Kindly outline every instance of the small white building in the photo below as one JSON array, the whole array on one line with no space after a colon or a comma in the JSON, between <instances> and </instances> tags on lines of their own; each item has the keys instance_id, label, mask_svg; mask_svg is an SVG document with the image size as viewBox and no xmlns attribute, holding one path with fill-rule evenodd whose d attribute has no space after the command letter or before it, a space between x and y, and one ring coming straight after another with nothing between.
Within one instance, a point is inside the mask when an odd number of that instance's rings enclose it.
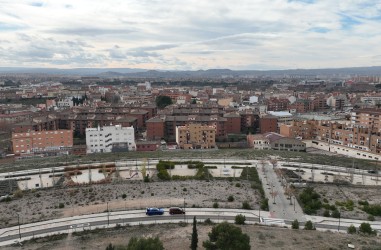
<instances>
[{"instance_id":1,"label":"small white building","mask_svg":"<svg viewBox=\"0 0 381 250\"><path fill-rule=\"evenodd\" d=\"M109 126L100 127L94 128L86 128L86 136L87 154L94 153L110 152L127 151L136 151L135 136L135 132L133 127L122 127L121 125L117 125L113 126L111 125Z\"/></svg>"},{"instance_id":2,"label":"small white building","mask_svg":"<svg viewBox=\"0 0 381 250\"><path fill-rule=\"evenodd\" d=\"M249 98L249 102L250 104L257 103L258 103L259 98L257 97L259 96L250 96Z\"/></svg>"},{"instance_id":3,"label":"small white building","mask_svg":"<svg viewBox=\"0 0 381 250\"><path fill-rule=\"evenodd\" d=\"M66 99L61 99L56 102L56 106L59 108L69 108L73 107L74 104L72 98L64 98Z\"/></svg>"}]
</instances>

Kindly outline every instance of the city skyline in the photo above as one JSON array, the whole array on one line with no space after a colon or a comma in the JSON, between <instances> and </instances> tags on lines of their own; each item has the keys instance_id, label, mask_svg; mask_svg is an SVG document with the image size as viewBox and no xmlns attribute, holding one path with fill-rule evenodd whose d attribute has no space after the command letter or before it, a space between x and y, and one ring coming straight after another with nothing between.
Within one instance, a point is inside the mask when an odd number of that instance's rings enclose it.
<instances>
[{"instance_id":1,"label":"city skyline","mask_svg":"<svg viewBox=\"0 0 381 250\"><path fill-rule=\"evenodd\" d=\"M381 3L374 1L362 1L356 0L337 3L326 0L273 0L239 1L239 5L229 1L216 2L189 0L180 2L147 0L143 1L110 1L106 3L99 1L15 1L3 0L0 12L0 67L44 67L63 68L86 67L109 67L178 70L192 70L214 68L228 68L236 70L253 70L374 66L381 65L380 31L381 13Z\"/></svg>"}]
</instances>

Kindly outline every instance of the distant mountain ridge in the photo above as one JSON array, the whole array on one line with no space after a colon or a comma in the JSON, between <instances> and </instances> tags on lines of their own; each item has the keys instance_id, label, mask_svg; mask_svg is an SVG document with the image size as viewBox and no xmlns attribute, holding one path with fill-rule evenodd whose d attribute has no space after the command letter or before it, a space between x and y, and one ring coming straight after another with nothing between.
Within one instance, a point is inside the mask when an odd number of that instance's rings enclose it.
<instances>
[{"instance_id":1,"label":"distant mountain ridge","mask_svg":"<svg viewBox=\"0 0 381 250\"><path fill-rule=\"evenodd\" d=\"M309 76L317 76L321 75L328 76L364 75L381 76L381 66L375 66L371 67L361 67L339 68L313 69L298 69L276 70L241 70L219 69L213 69L190 71L177 71L155 70L124 68L74 68L70 69L48 68L36 68L0 67L0 74L8 73L17 74L41 74L62 75L85 76L96 76L104 78L117 77L148 78L207 78L230 77L247 77L270 76L302 75Z\"/></svg>"}]
</instances>

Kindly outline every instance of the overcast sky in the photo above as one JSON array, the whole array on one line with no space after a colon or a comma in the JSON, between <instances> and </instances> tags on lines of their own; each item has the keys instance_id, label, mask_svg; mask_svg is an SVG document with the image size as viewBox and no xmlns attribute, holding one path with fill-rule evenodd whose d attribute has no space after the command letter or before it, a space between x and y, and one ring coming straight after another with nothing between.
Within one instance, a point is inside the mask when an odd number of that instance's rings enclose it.
<instances>
[{"instance_id":1,"label":"overcast sky","mask_svg":"<svg viewBox=\"0 0 381 250\"><path fill-rule=\"evenodd\" d=\"M229 68L234 69L274 69L370 66L381 65L381 0L203 0L51 0L47 1L9 0L0 0L0 66L55 67L63 68L82 67L115 67L176 70L187 69Z\"/></svg>"}]
</instances>

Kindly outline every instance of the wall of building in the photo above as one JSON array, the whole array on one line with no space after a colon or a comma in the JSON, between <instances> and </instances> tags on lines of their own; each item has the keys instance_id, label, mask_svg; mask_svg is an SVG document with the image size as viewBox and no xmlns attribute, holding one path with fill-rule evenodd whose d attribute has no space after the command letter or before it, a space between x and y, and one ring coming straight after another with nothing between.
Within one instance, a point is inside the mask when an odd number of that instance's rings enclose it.
<instances>
[{"instance_id":1,"label":"wall of building","mask_svg":"<svg viewBox=\"0 0 381 250\"><path fill-rule=\"evenodd\" d=\"M381 159L381 155L376 154L372 153L369 151L365 151L352 148L340 145L334 144L329 144L329 143L316 140L303 140L303 142L305 142L307 147L310 147L326 151L343 155L360 159L374 160L378 160Z\"/></svg>"},{"instance_id":2,"label":"wall of building","mask_svg":"<svg viewBox=\"0 0 381 250\"><path fill-rule=\"evenodd\" d=\"M129 151L136 151L135 136L135 132L133 127L123 127L119 125L114 126L107 126L95 128L90 128L86 129L86 137L87 153L93 153L112 152L114 148L125 149Z\"/></svg>"},{"instance_id":3,"label":"wall of building","mask_svg":"<svg viewBox=\"0 0 381 250\"><path fill-rule=\"evenodd\" d=\"M270 118L262 117L264 118L260 118L260 133L263 134L269 132L277 132L278 130L278 122L277 118Z\"/></svg>"},{"instance_id":4,"label":"wall of building","mask_svg":"<svg viewBox=\"0 0 381 250\"><path fill-rule=\"evenodd\" d=\"M178 145L181 149L186 149L207 148L215 148L215 139L216 129L214 126L210 126L198 124L188 124L190 125L176 127L176 141Z\"/></svg>"},{"instance_id":5,"label":"wall of building","mask_svg":"<svg viewBox=\"0 0 381 250\"><path fill-rule=\"evenodd\" d=\"M70 130L53 130L51 131L37 131L22 133L12 133L12 147L15 154L29 153L38 152L51 151L55 150L55 151L59 150L63 148L71 148L73 145L73 132Z\"/></svg>"}]
</instances>

